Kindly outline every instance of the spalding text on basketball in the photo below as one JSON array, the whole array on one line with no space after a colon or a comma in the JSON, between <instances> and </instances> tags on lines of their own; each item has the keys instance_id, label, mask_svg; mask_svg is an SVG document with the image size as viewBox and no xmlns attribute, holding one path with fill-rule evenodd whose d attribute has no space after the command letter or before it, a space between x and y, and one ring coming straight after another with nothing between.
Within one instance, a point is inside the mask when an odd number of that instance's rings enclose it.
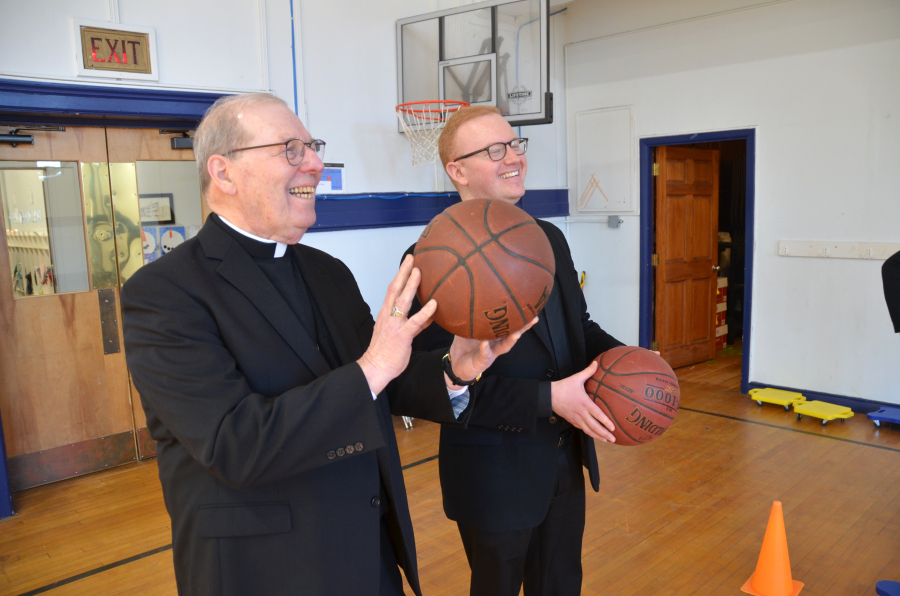
<instances>
[{"instance_id":1,"label":"spalding text on basketball","mask_svg":"<svg viewBox=\"0 0 900 596\"><path fill-rule=\"evenodd\" d=\"M634 408L632 412L627 416L626 421L640 428L646 432L658 436L662 435L666 429L648 420L641 412L638 408Z\"/></svg>"},{"instance_id":2,"label":"spalding text on basketball","mask_svg":"<svg viewBox=\"0 0 900 596\"><path fill-rule=\"evenodd\" d=\"M488 319L492 332L497 339L509 336L509 320L507 316L507 306L505 305L491 310L485 310L483 315Z\"/></svg>"}]
</instances>

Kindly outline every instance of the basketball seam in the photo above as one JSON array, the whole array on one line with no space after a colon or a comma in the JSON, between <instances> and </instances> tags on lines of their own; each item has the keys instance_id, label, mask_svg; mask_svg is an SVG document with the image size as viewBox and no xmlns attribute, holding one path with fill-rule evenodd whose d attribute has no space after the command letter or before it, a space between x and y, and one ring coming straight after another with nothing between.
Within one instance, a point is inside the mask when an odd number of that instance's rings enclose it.
<instances>
[{"instance_id":1,"label":"basketball seam","mask_svg":"<svg viewBox=\"0 0 900 596\"><path fill-rule=\"evenodd\" d=\"M466 260L469 257L463 257L455 250L445 246L427 247L418 252L437 251L445 251L450 253L457 257L457 264L450 269L435 285L425 301L426 303L433 297L444 281L452 275L458 268L462 267L466 272L469 278L470 284L470 335L474 335L474 304L475 300L474 289L474 277Z\"/></svg>"},{"instance_id":2,"label":"basketball seam","mask_svg":"<svg viewBox=\"0 0 900 596\"><path fill-rule=\"evenodd\" d=\"M642 348L635 347L635 348L623 354L607 367L603 366L601 362L598 359L598 368L606 373L598 382L602 384L602 380L607 374L615 376L631 376L643 374L647 374L646 372L628 373L618 373L612 371L612 367L627 356L642 349ZM653 374L659 374L671 379L677 383L677 378L676 376L665 373L654 372Z\"/></svg>"},{"instance_id":3,"label":"basketball seam","mask_svg":"<svg viewBox=\"0 0 900 596\"><path fill-rule=\"evenodd\" d=\"M523 321L528 321L522 308L519 304L505 280L493 264L484 253L482 248L494 240L492 239L483 245L479 245L457 221L451 216L443 213L450 221L454 223L465 236L474 246L475 250L471 253L467 257L477 253L481 255L485 262L493 272L498 280L504 288L510 299L519 311ZM487 211L490 201L485 204L485 224L486 226ZM486 231L490 232L486 227Z\"/></svg>"},{"instance_id":4,"label":"basketball seam","mask_svg":"<svg viewBox=\"0 0 900 596\"><path fill-rule=\"evenodd\" d=\"M496 241L497 245L505 252L511 256L532 264L546 271L552 275L555 275L555 272L550 270L550 268L539 262L513 252L499 242L499 238L503 235L513 230L526 225L537 225L536 222L522 222L500 232L496 233L492 232L488 226L485 214L485 227L491 237L491 241Z\"/></svg>"}]
</instances>

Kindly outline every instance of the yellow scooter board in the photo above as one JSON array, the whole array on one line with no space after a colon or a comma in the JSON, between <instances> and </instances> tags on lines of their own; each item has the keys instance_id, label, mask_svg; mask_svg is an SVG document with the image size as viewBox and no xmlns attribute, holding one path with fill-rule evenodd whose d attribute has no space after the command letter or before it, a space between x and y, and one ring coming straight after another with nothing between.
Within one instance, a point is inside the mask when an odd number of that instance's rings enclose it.
<instances>
[{"instance_id":1,"label":"yellow scooter board","mask_svg":"<svg viewBox=\"0 0 900 596\"><path fill-rule=\"evenodd\" d=\"M821 401L811 401L795 404L793 407L799 421L803 415L806 415L821 419L821 423L824 427L828 421L838 419L842 421L853 416L853 411L848 407L836 405Z\"/></svg>"},{"instance_id":2,"label":"yellow scooter board","mask_svg":"<svg viewBox=\"0 0 900 596\"><path fill-rule=\"evenodd\" d=\"M806 402L806 397L799 393L771 388L764 388L760 389L752 389L748 392L751 398L756 401L761 408L764 402L783 406L786 411L789 411L792 405L800 403Z\"/></svg>"}]
</instances>

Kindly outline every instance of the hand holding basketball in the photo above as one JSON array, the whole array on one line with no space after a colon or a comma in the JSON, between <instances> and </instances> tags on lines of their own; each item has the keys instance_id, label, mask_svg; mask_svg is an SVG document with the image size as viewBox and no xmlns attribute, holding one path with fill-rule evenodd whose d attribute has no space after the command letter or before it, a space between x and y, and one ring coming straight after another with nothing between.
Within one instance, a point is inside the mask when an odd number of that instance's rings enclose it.
<instances>
[{"instance_id":1,"label":"hand holding basketball","mask_svg":"<svg viewBox=\"0 0 900 596\"><path fill-rule=\"evenodd\" d=\"M664 433L672 423L680 405L680 389L674 371L657 353L637 347L621 346L606 351L594 360L598 365L597 371L586 382L585 389L607 416L616 422L615 434L619 445L627 446L644 444L656 439Z\"/></svg>"},{"instance_id":2,"label":"hand holding basketball","mask_svg":"<svg viewBox=\"0 0 900 596\"><path fill-rule=\"evenodd\" d=\"M410 309L421 277L419 271L413 267L413 258L409 256L404 259L397 274L390 284L384 301L377 315L370 346L358 361L368 382L371 391L377 394L405 369L408 364L412 349L412 339L430 323L437 305L434 300L429 300L415 316L407 318L406 314ZM395 306L400 313L392 315Z\"/></svg>"},{"instance_id":3,"label":"hand holding basketball","mask_svg":"<svg viewBox=\"0 0 900 596\"><path fill-rule=\"evenodd\" d=\"M604 442L615 442L615 437L612 433L616 430L613 424L585 391L585 382L590 379L597 369L597 364L595 360L582 371L564 379L551 383L551 400L553 412L562 417L594 439Z\"/></svg>"},{"instance_id":4,"label":"hand holding basketball","mask_svg":"<svg viewBox=\"0 0 900 596\"><path fill-rule=\"evenodd\" d=\"M509 352L521 336L539 321L536 316L524 327L504 338L495 340L484 340L468 339L455 336L450 349L450 355L454 374L462 379L474 379L487 370L499 356ZM456 389L460 388L451 383L445 374L445 380L449 388Z\"/></svg>"}]
</instances>

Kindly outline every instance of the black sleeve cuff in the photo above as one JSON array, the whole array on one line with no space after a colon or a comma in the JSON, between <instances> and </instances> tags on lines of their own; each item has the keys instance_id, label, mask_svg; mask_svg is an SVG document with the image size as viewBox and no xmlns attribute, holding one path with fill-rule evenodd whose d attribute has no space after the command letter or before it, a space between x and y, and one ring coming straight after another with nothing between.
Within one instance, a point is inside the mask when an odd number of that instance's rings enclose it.
<instances>
[{"instance_id":1,"label":"black sleeve cuff","mask_svg":"<svg viewBox=\"0 0 900 596\"><path fill-rule=\"evenodd\" d=\"M537 414L538 418L549 418L552 414L551 383L549 382L540 382L538 388L538 403Z\"/></svg>"}]
</instances>

